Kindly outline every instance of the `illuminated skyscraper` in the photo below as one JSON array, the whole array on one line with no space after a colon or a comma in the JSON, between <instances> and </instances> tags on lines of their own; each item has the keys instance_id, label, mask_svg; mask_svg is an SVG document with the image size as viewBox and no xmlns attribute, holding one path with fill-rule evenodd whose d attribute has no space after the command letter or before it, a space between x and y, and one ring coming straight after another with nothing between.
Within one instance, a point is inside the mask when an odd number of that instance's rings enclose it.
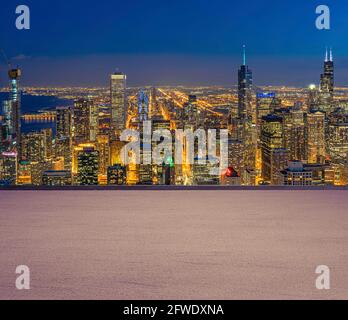
<instances>
[{"instance_id":1,"label":"illuminated skyscraper","mask_svg":"<svg viewBox=\"0 0 348 320\"><path fill-rule=\"evenodd\" d=\"M5 151L10 151L13 147L12 143L13 137L13 127L12 108L12 104L10 100L7 100L3 101L2 109L3 113L2 134L2 138L1 143L2 141L1 148Z\"/></svg>"},{"instance_id":2,"label":"illuminated skyscraper","mask_svg":"<svg viewBox=\"0 0 348 320\"><path fill-rule=\"evenodd\" d=\"M98 130L98 114L99 114L98 110L98 106L94 103L93 102L90 104L89 113L89 140L90 142L94 142L97 140Z\"/></svg>"},{"instance_id":3,"label":"illuminated skyscraper","mask_svg":"<svg viewBox=\"0 0 348 320\"><path fill-rule=\"evenodd\" d=\"M111 112L110 110L111 118L111 127L113 136L118 135L126 128L127 112L126 84L126 75L118 72L111 75L110 89L111 93Z\"/></svg>"},{"instance_id":4,"label":"illuminated skyscraper","mask_svg":"<svg viewBox=\"0 0 348 320\"><path fill-rule=\"evenodd\" d=\"M175 168L170 166L167 162L161 165L158 165L154 163L152 165L152 178L153 184L171 184L167 182L171 180L170 177L171 173L175 172ZM156 119L152 121L152 132L156 131L157 130L169 130L170 132L170 120L162 120ZM158 142L152 141L152 150L154 150Z\"/></svg>"},{"instance_id":5,"label":"illuminated skyscraper","mask_svg":"<svg viewBox=\"0 0 348 320\"><path fill-rule=\"evenodd\" d=\"M255 117L256 119L252 122L256 124L257 135L257 139L258 147L260 146L261 126L262 120L263 117L268 115L274 113L275 109L280 108L281 108L281 100L278 98L276 98L276 94L273 92L260 92L256 94L256 112Z\"/></svg>"},{"instance_id":6,"label":"illuminated skyscraper","mask_svg":"<svg viewBox=\"0 0 348 320\"><path fill-rule=\"evenodd\" d=\"M56 107L56 128L55 151L55 156L63 159L64 170L71 170L71 163L72 141L72 109L67 106L63 107Z\"/></svg>"},{"instance_id":7,"label":"illuminated skyscraper","mask_svg":"<svg viewBox=\"0 0 348 320\"><path fill-rule=\"evenodd\" d=\"M99 153L99 174L106 177L107 173L107 169L110 165L110 145L109 141L110 137L107 135L103 135L101 134L97 136L97 149Z\"/></svg>"},{"instance_id":8,"label":"illuminated skyscraper","mask_svg":"<svg viewBox=\"0 0 348 320\"><path fill-rule=\"evenodd\" d=\"M241 119L246 119L252 116L251 107L251 92L253 83L252 76L252 72L249 68L246 63L246 57L245 46L243 46L243 63L240 68L238 72L238 117Z\"/></svg>"},{"instance_id":9,"label":"illuminated skyscraper","mask_svg":"<svg viewBox=\"0 0 348 320\"><path fill-rule=\"evenodd\" d=\"M158 119L161 115L157 99L157 92L155 87L152 87L150 91L149 111L149 117L150 119L154 118Z\"/></svg>"},{"instance_id":10,"label":"illuminated skyscraper","mask_svg":"<svg viewBox=\"0 0 348 320\"><path fill-rule=\"evenodd\" d=\"M85 147L80 151L78 152L77 161L77 181L78 185L98 185L98 181L99 157L98 152L95 148L91 147Z\"/></svg>"},{"instance_id":11,"label":"illuminated skyscraper","mask_svg":"<svg viewBox=\"0 0 348 320\"><path fill-rule=\"evenodd\" d=\"M112 140L111 142L110 140L110 165L112 166L116 164L121 164L122 162L122 158L123 158L127 155L123 154L122 153L123 147L125 146L126 142L116 140Z\"/></svg>"},{"instance_id":12,"label":"illuminated skyscraper","mask_svg":"<svg viewBox=\"0 0 348 320\"><path fill-rule=\"evenodd\" d=\"M347 161L348 149L348 114L334 113L330 115L328 128L329 132L329 139L328 143L329 149L328 151L330 155L331 160L336 163L345 162Z\"/></svg>"},{"instance_id":13,"label":"illuminated skyscraper","mask_svg":"<svg viewBox=\"0 0 348 320\"><path fill-rule=\"evenodd\" d=\"M320 103L319 110L327 113L331 111L333 106L334 81L334 65L333 58L332 49L330 49L330 53L328 57L328 50L326 50L326 54L324 64L324 71L322 75L321 73L320 84Z\"/></svg>"},{"instance_id":14,"label":"illuminated skyscraper","mask_svg":"<svg viewBox=\"0 0 348 320\"><path fill-rule=\"evenodd\" d=\"M12 114L13 130L14 138L16 139L16 143L18 147L20 146L21 128L21 96L19 86L19 79L21 76L21 70L19 69L13 69L9 71L9 75L11 87L10 90L10 100L12 104Z\"/></svg>"},{"instance_id":15,"label":"illuminated skyscraper","mask_svg":"<svg viewBox=\"0 0 348 320\"><path fill-rule=\"evenodd\" d=\"M333 58L332 49L330 49L330 55L328 58L328 52L326 49L326 55L324 65L324 72L321 76L321 83L320 88L322 91L326 91L332 93L333 93L334 89L334 65Z\"/></svg>"},{"instance_id":16,"label":"illuminated skyscraper","mask_svg":"<svg viewBox=\"0 0 348 320\"><path fill-rule=\"evenodd\" d=\"M292 110L291 113L292 121L290 131L289 158L291 160L298 160L302 161L306 160L306 151L305 132L304 113L299 110Z\"/></svg>"},{"instance_id":17,"label":"illuminated skyscraper","mask_svg":"<svg viewBox=\"0 0 348 320\"><path fill-rule=\"evenodd\" d=\"M53 157L52 134L52 128L46 128L38 132L31 132L26 134L22 134L21 141L21 145L22 159L19 163L19 184L29 184L40 185L42 182L42 173L46 170L51 169ZM29 174L30 177L26 176Z\"/></svg>"},{"instance_id":18,"label":"illuminated skyscraper","mask_svg":"<svg viewBox=\"0 0 348 320\"><path fill-rule=\"evenodd\" d=\"M31 133L22 134L22 156L23 160L26 160L32 162L38 162L43 163L45 160L45 146L46 142L45 138L45 134L41 132L29 132Z\"/></svg>"},{"instance_id":19,"label":"illuminated skyscraper","mask_svg":"<svg viewBox=\"0 0 348 320\"><path fill-rule=\"evenodd\" d=\"M307 112L314 112L319 110L320 100L320 93L317 87L313 84L309 86L308 91Z\"/></svg>"},{"instance_id":20,"label":"illuminated skyscraper","mask_svg":"<svg viewBox=\"0 0 348 320\"><path fill-rule=\"evenodd\" d=\"M31 132L26 134L22 134L22 159L30 163L31 175L31 180L32 184L36 185L40 185L42 182L42 175L44 171L48 169L49 164L45 161L46 159L46 135L42 132Z\"/></svg>"},{"instance_id":21,"label":"illuminated skyscraper","mask_svg":"<svg viewBox=\"0 0 348 320\"><path fill-rule=\"evenodd\" d=\"M138 112L139 122L146 121L149 119L149 98L146 92L142 90L141 90L138 95Z\"/></svg>"},{"instance_id":22,"label":"illuminated skyscraper","mask_svg":"<svg viewBox=\"0 0 348 320\"><path fill-rule=\"evenodd\" d=\"M59 139L67 137L71 137L72 125L72 112L70 107L66 106L62 107L57 107L56 110L56 138Z\"/></svg>"},{"instance_id":23,"label":"illuminated skyscraper","mask_svg":"<svg viewBox=\"0 0 348 320\"><path fill-rule=\"evenodd\" d=\"M284 169L287 165L287 152L284 148L283 133L283 121L281 117L274 115L269 115L262 118L261 131L261 147L262 169L262 178L264 182L272 184L280 184L280 171Z\"/></svg>"},{"instance_id":24,"label":"illuminated skyscraper","mask_svg":"<svg viewBox=\"0 0 348 320\"><path fill-rule=\"evenodd\" d=\"M89 141L89 129L88 131L89 123L89 105L90 101L84 99L80 99L74 102L73 117L73 136L74 144L76 144L85 143Z\"/></svg>"},{"instance_id":25,"label":"illuminated skyscraper","mask_svg":"<svg viewBox=\"0 0 348 320\"><path fill-rule=\"evenodd\" d=\"M197 99L196 95L189 95L189 99L187 103L184 106L184 118L185 128L190 128L195 129L198 127L199 121L199 111L197 105Z\"/></svg>"},{"instance_id":26,"label":"illuminated skyscraper","mask_svg":"<svg viewBox=\"0 0 348 320\"><path fill-rule=\"evenodd\" d=\"M311 112L305 115L305 131L306 135L305 138L307 146L307 157L308 163L312 164L317 163L324 163L326 154L325 141L325 113L318 111L316 112Z\"/></svg>"},{"instance_id":27,"label":"illuminated skyscraper","mask_svg":"<svg viewBox=\"0 0 348 320\"><path fill-rule=\"evenodd\" d=\"M283 148L287 149L289 152L291 147L291 142L292 136L291 138L292 120L292 116L290 108L280 108L274 110L273 114L282 118L282 123L283 143Z\"/></svg>"},{"instance_id":28,"label":"illuminated skyscraper","mask_svg":"<svg viewBox=\"0 0 348 320\"><path fill-rule=\"evenodd\" d=\"M53 133L51 128L45 128L41 130L42 135L43 133L44 139L44 153L45 161L51 161L53 156L53 147L52 143L53 139Z\"/></svg>"},{"instance_id":29,"label":"illuminated skyscraper","mask_svg":"<svg viewBox=\"0 0 348 320\"><path fill-rule=\"evenodd\" d=\"M21 69L12 69L8 72L10 83L10 89L9 100L5 101L3 105L4 117L4 125L6 125L8 134L7 136L8 146L7 144L8 150L6 151L11 151L15 150L20 155L20 149L21 127L21 96L19 86L19 80L21 76Z\"/></svg>"},{"instance_id":30,"label":"illuminated skyscraper","mask_svg":"<svg viewBox=\"0 0 348 320\"><path fill-rule=\"evenodd\" d=\"M228 163L229 167L233 167L234 170L240 173L242 171L243 165L243 154L244 148L243 143L239 140L230 139L228 145Z\"/></svg>"},{"instance_id":31,"label":"illuminated skyscraper","mask_svg":"<svg viewBox=\"0 0 348 320\"><path fill-rule=\"evenodd\" d=\"M98 127L98 110L93 101L89 99L80 99L75 101L74 105L73 116L73 131L74 143L77 144L90 142L96 140L96 136Z\"/></svg>"},{"instance_id":32,"label":"illuminated skyscraper","mask_svg":"<svg viewBox=\"0 0 348 320\"><path fill-rule=\"evenodd\" d=\"M71 170L72 164L72 146L71 139L68 137L63 137L59 139L56 139L55 144L55 157L63 159L63 165L65 170Z\"/></svg>"},{"instance_id":33,"label":"illuminated skyscraper","mask_svg":"<svg viewBox=\"0 0 348 320\"><path fill-rule=\"evenodd\" d=\"M152 184L152 151L151 147L152 143L151 138L151 128L146 126L151 125L151 120L146 122L139 122L140 141L140 145L141 149L140 154L141 162L138 166L137 164L139 176L139 184ZM145 130L147 133L143 134Z\"/></svg>"},{"instance_id":34,"label":"illuminated skyscraper","mask_svg":"<svg viewBox=\"0 0 348 320\"><path fill-rule=\"evenodd\" d=\"M274 108L273 107L274 105L272 104L275 98L275 93L273 92L264 92L260 93L257 93L256 98L256 107L257 123L259 127L261 124L262 117L266 116L271 113L272 113Z\"/></svg>"},{"instance_id":35,"label":"illuminated skyscraper","mask_svg":"<svg viewBox=\"0 0 348 320\"><path fill-rule=\"evenodd\" d=\"M257 128L255 124L256 120L256 113L253 109L252 100L252 87L253 85L252 72L247 65L246 58L245 46L243 46L243 61L238 73L238 119L231 119L231 123L236 122L235 129L234 138L243 142L243 171L247 169L251 170L255 170L256 158L255 158L257 143Z\"/></svg>"}]
</instances>

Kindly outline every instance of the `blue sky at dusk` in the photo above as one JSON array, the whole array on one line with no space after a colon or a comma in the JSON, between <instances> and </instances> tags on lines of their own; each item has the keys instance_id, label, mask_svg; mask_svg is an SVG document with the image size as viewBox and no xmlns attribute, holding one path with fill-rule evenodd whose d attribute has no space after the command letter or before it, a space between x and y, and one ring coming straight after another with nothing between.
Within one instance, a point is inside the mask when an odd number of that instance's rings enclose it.
<instances>
[{"instance_id":1,"label":"blue sky at dusk","mask_svg":"<svg viewBox=\"0 0 348 320\"><path fill-rule=\"evenodd\" d=\"M27 85L107 85L109 76L116 68L127 73L130 85L198 84L207 85L232 85L236 83L237 69L241 62L241 45L247 44L248 63L254 73L255 83L261 85L271 84L306 85L319 80L325 46L333 46L336 65L337 84L348 85L348 4L347 0L313 1L309 0L275 1L194 0L162 1L155 0L111 1L102 0L96 1L77 0L63 1L24 0L19 3L9 1L1 3L0 20L0 48L4 49L14 65L19 64L23 70L23 83ZM29 5L31 12L31 30L21 32L15 28L15 7L20 4ZM327 4L331 10L331 31L318 31L315 26L315 7L321 4ZM6 85L6 66L2 58L0 69L0 86Z\"/></svg>"}]
</instances>

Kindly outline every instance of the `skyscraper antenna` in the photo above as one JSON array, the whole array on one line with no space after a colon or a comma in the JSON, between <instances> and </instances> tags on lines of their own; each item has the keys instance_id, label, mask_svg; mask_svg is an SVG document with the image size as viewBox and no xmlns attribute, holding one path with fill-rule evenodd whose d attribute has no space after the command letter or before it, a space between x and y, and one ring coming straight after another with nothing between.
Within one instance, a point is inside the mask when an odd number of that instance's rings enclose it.
<instances>
[{"instance_id":1,"label":"skyscraper antenna","mask_svg":"<svg viewBox=\"0 0 348 320\"><path fill-rule=\"evenodd\" d=\"M330 46L330 62L333 62L333 56L332 49Z\"/></svg>"},{"instance_id":2,"label":"skyscraper antenna","mask_svg":"<svg viewBox=\"0 0 348 320\"><path fill-rule=\"evenodd\" d=\"M328 47L326 47L325 60L325 62L328 62Z\"/></svg>"},{"instance_id":3,"label":"skyscraper antenna","mask_svg":"<svg viewBox=\"0 0 348 320\"><path fill-rule=\"evenodd\" d=\"M243 65L246 66L246 47L247 46L243 45Z\"/></svg>"}]
</instances>

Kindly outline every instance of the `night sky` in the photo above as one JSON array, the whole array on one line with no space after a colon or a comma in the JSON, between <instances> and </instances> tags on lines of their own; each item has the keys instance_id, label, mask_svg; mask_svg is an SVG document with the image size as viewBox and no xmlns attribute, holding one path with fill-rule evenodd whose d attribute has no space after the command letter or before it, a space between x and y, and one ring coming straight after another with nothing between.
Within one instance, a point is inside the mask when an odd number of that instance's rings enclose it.
<instances>
[{"instance_id":1,"label":"night sky","mask_svg":"<svg viewBox=\"0 0 348 320\"><path fill-rule=\"evenodd\" d=\"M4 49L14 65L19 64L23 69L23 85L108 85L108 75L117 69L127 73L130 85L171 85L175 84L198 85L235 85L237 80L237 69L241 62L241 45L247 44L248 64L253 70L255 83L261 85L285 84L302 86L318 82L324 56L325 46L333 46L336 68L337 84L348 85L348 0L327 0L323 1L301 0L257 0L252 1L216 0L168 0L98 1L76 0L64 1L24 0L22 1L2 1L0 15L0 48ZM21 32L15 28L15 9L18 4L27 4L31 10L31 30ZM315 26L315 7L325 3L331 8L331 31L318 31ZM0 86L6 86L6 66L2 58L0 69Z\"/></svg>"}]
</instances>

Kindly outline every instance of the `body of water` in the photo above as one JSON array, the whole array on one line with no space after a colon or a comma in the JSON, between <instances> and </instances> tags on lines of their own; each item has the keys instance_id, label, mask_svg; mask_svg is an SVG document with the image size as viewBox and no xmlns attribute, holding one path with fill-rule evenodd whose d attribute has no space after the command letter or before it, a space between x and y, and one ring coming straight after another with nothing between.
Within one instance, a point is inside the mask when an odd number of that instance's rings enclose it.
<instances>
[{"instance_id":1,"label":"body of water","mask_svg":"<svg viewBox=\"0 0 348 320\"><path fill-rule=\"evenodd\" d=\"M61 99L57 97L51 96L42 96L22 95L21 104L21 110L22 114L29 113L35 113L41 110L49 110L54 108L57 106L65 106L74 104L72 100L65 99ZM26 122L22 121L22 132L38 131L44 128L51 128L55 130L55 122ZM0 97L1 113L2 111L2 102L8 99L8 93L0 93Z\"/></svg>"}]
</instances>

